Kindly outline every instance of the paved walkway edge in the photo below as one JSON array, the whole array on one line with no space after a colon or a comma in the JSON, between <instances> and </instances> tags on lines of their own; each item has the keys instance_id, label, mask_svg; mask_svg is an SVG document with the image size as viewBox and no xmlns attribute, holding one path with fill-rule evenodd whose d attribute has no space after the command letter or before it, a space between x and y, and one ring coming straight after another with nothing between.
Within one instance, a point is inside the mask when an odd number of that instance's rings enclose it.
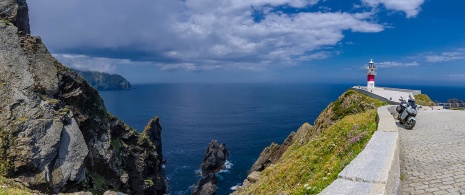
<instances>
[{"instance_id":1,"label":"paved walkway edge","mask_svg":"<svg viewBox=\"0 0 465 195\"><path fill-rule=\"evenodd\" d=\"M356 194L378 195L381 194L400 194L400 184L399 137L395 121L387 109L393 105L378 107L378 128L363 151L348 165L339 174L337 179L320 193L321 195Z\"/></svg>"}]
</instances>

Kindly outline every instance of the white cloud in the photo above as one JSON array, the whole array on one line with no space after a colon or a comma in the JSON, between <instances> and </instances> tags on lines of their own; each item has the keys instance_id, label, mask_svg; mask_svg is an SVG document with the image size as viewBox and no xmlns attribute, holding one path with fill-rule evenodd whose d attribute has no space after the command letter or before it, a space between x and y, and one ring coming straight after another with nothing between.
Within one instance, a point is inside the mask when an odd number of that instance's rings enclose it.
<instances>
[{"instance_id":1,"label":"white cloud","mask_svg":"<svg viewBox=\"0 0 465 195\"><path fill-rule=\"evenodd\" d=\"M408 63L403 62L389 61L385 61L383 62L375 62L375 66L376 64L377 68L382 69L394 68L409 67L419 66L421 65L417 62L406 62ZM365 65L349 67L348 67L341 70L346 70L362 69L366 69L367 65L365 63Z\"/></svg>"},{"instance_id":2,"label":"white cloud","mask_svg":"<svg viewBox=\"0 0 465 195\"><path fill-rule=\"evenodd\" d=\"M455 79L465 79L465 74L453 74L449 75L450 78Z\"/></svg>"},{"instance_id":3,"label":"white cloud","mask_svg":"<svg viewBox=\"0 0 465 195\"><path fill-rule=\"evenodd\" d=\"M402 67L406 67L419 66L419 63L415 62L411 62L407 63L391 61L386 61L388 62L382 62L376 63L376 66L379 68L387 68Z\"/></svg>"},{"instance_id":4,"label":"white cloud","mask_svg":"<svg viewBox=\"0 0 465 195\"><path fill-rule=\"evenodd\" d=\"M444 62L448 61L461 60L465 59L465 49L458 49L455 51L443 52L439 54L428 54L424 56L427 62L434 62L432 63L439 62Z\"/></svg>"},{"instance_id":5,"label":"white cloud","mask_svg":"<svg viewBox=\"0 0 465 195\"><path fill-rule=\"evenodd\" d=\"M64 54L53 54L54 57L66 66L74 69L88 71L94 71L111 73L115 73L117 64L127 64L132 62L127 59L115 59L96 57L92 57L84 55Z\"/></svg>"},{"instance_id":6,"label":"white cloud","mask_svg":"<svg viewBox=\"0 0 465 195\"><path fill-rule=\"evenodd\" d=\"M189 0L182 1L168 0L142 0L138 1L112 0L93 1L89 0L42 0L29 2L31 13L32 33L41 36L46 44L56 53L72 53L77 50L88 50L90 54L102 56L109 52L121 50L133 52L144 56L128 58L145 61L150 60L159 64L163 70L183 69L192 70L207 70L220 68L263 69L267 66L282 65L290 65L330 56L324 48L334 46L344 38L343 31L374 33L382 31L385 27L372 21L373 16L371 12L354 13L336 12L301 12L289 14L271 11L273 7L283 5L299 8L315 5L319 0ZM258 23L252 15L256 12L262 13L262 18ZM112 70L112 66L97 65L93 63L99 69ZM80 66L75 61L71 66ZM104 52L93 54L93 50Z\"/></svg>"},{"instance_id":7,"label":"white cloud","mask_svg":"<svg viewBox=\"0 0 465 195\"><path fill-rule=\"evenodd\" d=\"M362 1L370 6L375 7L376 7L381 4L382 4L388 9L397 11L401 11L405 13L407 18L411 18L417 16L421 9L421 5L423 4L425 0L362 0Z\"/></svg>"}]
</instances>

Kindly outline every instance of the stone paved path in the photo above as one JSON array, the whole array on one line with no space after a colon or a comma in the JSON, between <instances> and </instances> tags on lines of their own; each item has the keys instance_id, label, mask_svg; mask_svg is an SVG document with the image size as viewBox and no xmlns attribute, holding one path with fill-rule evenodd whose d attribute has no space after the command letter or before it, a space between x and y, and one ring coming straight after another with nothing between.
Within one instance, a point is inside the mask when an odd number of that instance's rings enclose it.
<instances>
[{"instance_id":1,"label":"stone paved path","mask_svg":"<svg viewBox=\"0 0 465 195\"><path fill-rule=\"evenodd\" d=\"M407 130L398 125L399 127L400 144L401 148L400 155L401 165L401 190L402 194L465 194L465 111L437 110L432 111L421 111L417 116L417 123L413 130Z\"/></svg>"}]
</instances>

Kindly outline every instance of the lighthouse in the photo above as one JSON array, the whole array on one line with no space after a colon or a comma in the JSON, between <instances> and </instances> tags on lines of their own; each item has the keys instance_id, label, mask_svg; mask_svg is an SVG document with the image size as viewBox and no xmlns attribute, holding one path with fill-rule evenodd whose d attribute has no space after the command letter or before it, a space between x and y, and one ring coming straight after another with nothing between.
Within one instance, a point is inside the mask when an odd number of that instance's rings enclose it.
<instances>
[{"instance_id":1,"label":"lighthouse","mask_svg":"<svg viewBox=\"0 0 465 195\"><path fill-rule=\"evenodd\" d=\"M373 59L371 59L366 68L367 70L367 88L370 89L375 88L375 81L376 69L375 62L374 64Z\"/></svg>"}]
</instances>

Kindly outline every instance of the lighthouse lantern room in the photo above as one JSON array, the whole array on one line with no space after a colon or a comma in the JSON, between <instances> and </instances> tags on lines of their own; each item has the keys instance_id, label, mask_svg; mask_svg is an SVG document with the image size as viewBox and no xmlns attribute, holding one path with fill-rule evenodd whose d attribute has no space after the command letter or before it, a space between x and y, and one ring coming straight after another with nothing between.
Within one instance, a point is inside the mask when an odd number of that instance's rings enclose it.
<instances>
[{"instance_id":1,"label":"lighthouse lantern room","mask_svg":"<svg viewBox=\"0 0 465 195\"><path fill-rule=\"evenodd\" d=\"M376 69L375 62L374 64L373 59L371 59L366 68L367 70L367 88L375 88L375 81Z\"/></svg>"}]
</instances>

